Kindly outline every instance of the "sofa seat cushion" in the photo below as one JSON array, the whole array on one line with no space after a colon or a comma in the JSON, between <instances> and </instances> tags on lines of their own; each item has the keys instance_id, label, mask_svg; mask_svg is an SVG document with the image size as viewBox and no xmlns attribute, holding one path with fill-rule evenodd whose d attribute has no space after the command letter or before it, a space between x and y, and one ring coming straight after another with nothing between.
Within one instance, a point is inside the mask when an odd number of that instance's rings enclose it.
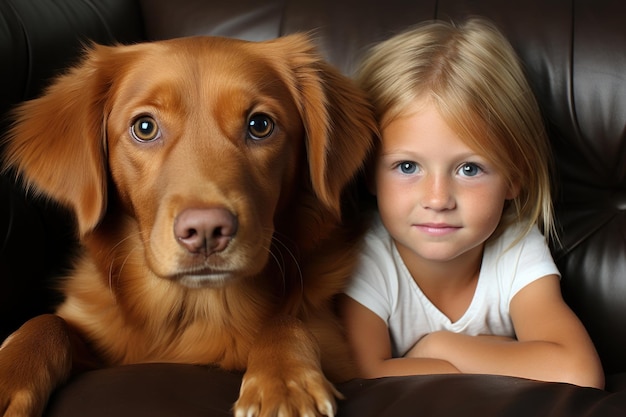
<instances>
[{"instance_id":1,"label":"sofa seat cushion","mask_svg":"<svg viewBox=\"0 0 626 417\"><path fill-rule=\"evenodd\" d=\"M623 406L626 402L626 390L611 392L559 383L547 383L509 377L488 375L426 375L421 376L382 378L370 380L356 379L337 386L346 398L339 403L338 417L374 417L418 415L433 417L456 416L548 416L623 417ZM242 375L203 366L171 364L141 364L117 367L89 372L78 376L53 396L45 417L113 417L222 416L232 417L232 404L237 400ZM626 384L626 374L613 381L617 384Z\"/></svg>"}]
</instances>

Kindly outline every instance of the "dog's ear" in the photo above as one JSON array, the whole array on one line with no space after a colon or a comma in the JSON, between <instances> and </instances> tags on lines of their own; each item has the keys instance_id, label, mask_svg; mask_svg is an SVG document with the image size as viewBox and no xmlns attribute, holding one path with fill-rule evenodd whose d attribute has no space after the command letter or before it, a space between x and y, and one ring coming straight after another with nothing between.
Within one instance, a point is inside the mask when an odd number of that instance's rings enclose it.
<instances>
[{"instance_id":1,"label":"dog's ear","mask_svg":"<svg viewBox=\"0 0 626 417\"><path fill-rule=\"evenodd\" d=\"M366 160L372 152L379 134L372 107L364 94L352 81L322 59L308 36L303 34L297 34L280 38L275 42L281 42L289 52L288 58L294 75L295 87L294 95L305 127L307 137L306 141L310 176L313 190L330 211L339 217L341 209L341 194L346 186L364 166Z\"/></svg>"},{"instance_id":2,"label":"dog's ear","mask_svg":"<svg viewBox=\"0 0 626 417\"><path fill-rule=\"evenodd\" d=\"M81 235L93 229L98 223L106 208L105 131L105 106L110 85L100 63L109 48L94 46L87 53L80 64L58 78L49 86L41 97L24 103L16 109L14 123L7 137L5 153L5 168L14 168L30 190L44 195L72 209L75 214Z\"/></svg>"}]
</instances>

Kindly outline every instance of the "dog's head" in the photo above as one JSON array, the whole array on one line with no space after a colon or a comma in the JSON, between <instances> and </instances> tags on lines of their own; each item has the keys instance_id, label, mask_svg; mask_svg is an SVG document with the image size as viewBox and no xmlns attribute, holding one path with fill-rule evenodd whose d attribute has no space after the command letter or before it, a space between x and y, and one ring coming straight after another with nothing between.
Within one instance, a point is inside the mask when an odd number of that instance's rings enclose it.
<instances>
[{"instance_id":1,"label":"dog's head","mask_svg":"<svg viewBox=\"0 0 626 417\"><path fill-rule=\"evenodd\" d=\"M322 61L306 35L293 35L271 41L255 43L222 38L198 37L126 46L90 48L81 64L56 80L42 97L19 106L16 121L7 141L7 165L16 168L30 187L69 207L75 214L81 237L96 235L104 220L111 227L110 216L119 211L136 222L148 266L157 275L195 286L233 276L256 274L266 263L277 216L289 215L293 199L306 198L300 194L309 191L317 205L314 209L339 217L341 193L362 166L373 145L376 129L370 106L352 83Z\"/></svg>"}]
</instances>

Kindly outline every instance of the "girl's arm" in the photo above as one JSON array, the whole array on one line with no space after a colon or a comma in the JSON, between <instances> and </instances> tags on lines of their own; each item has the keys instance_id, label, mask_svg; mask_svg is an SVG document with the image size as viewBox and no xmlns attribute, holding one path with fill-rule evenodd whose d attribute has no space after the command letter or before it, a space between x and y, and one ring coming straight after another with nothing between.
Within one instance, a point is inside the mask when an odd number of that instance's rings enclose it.
<instances>
[{"instance_id":1,"label":"girl's arm","mask_svg":"<svg viewBox=\"0 0 626 417\"><path fill-rule=\"evenodd\" d=\"M392 358L390 337L386 323L380 317L364 306L348 296L344 295L340 300L340 311L350 345L360 372L360 377L369 378L397 375L431 374L450 373L460 373L457 369L445 360L430 358Z\"/></svg>"},{"instance_id":2,"label":"girl's arm","mask_svg":"<svg viewBox=\"0 0 626 417\"><path fill-rule=\"evenodd\" d=\"M517 338L513 340L489 336L470 336L446 332L436 332L425 337L409 352L409 356L437 358L449 362L465 373L482 373L508 375L548 381L570 382L577 385L604 388L604 377L601 363L591 340L582 324L562 298L558 278L555 274L537 280L519 291L511 301L510 312Z\"/></svg>"}]
</instances>

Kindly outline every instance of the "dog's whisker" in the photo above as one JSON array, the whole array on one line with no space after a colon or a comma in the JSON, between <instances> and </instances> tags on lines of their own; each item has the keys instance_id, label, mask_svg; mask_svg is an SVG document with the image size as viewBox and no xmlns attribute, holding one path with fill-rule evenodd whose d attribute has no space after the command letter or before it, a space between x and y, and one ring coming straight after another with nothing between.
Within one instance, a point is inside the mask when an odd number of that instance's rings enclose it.
<instances>
[{"instance_id":1,"label":"dog's whisker","mask_svg":"<svg viewBox=\"0 0 626 417\"><path fill-rule=\"evenodd\" d=\"M303 275L300 264L298 259L288 245L283 242L275 233L271 240L281 246L287 253L292 260L297 270L300 286L299 285L301 294L304 290L304 282ZM283 251L278 248L281 255ZM286 274L283 271L283 275ZM283 276L283 281L285 277Z\"/></svg>"},{"instance_id":2,"label":"dog's whisker","mask_svg":"<svg viewBox=\"0 0 626 417\"><path fill-rule=\"evenodd\" d=\"M142 236L141 232L137 231L139 232L132 233L128 233L124 238L120 240L114 245L110 248L106 256L107 257L111 257L114 252L116 252L119 247L127 241L138 236Z\"/></svg>"},{"instance_id":3,"label":"dog's whisker","mask_svg":"<svg viewBox=\"0 0 626 417\"><path fill-rule=\"evenodd\" d=\"M121 264L120 263L118 274L121 275L125 266L127 265L128 261L131 256L138 248L137 245L129 250ZM112 262L110 270L109 283L109 288L115 299L115 297L112 284L113 279L112 276L113 262Z\"/></svg>"},{"instance_id":4,"label":"dog's whisker","mask_svg":"<svg viewBox=\"0 0 626 417\"><path fill-rule=\"evenodd\" d=\"M114 300L117 298L115 297L113 272L116 262L116 257L114 254L119 247L126 242L131 239L142 234L139 232L127 235L111 248L107 254L107 257L112 258L109 265L108 278L109 290L111 295ZM127 263L133 251L134 251L138 248L133 246L128 252L117 273L117 275L121 274L124 267Z\"/></svg>"},{"instance_id":5,"label":"dog's whisker","mask_svg":"<svg viewBox=\"0 0 626 417\"><path fill-rule=\"evenodd\" d=\"M279 270L281 281L282 279L283 288L284 290L285 286L286 268L284 256L280 250L273 250L273 245L271 244L269 245L263 245L263 249L267 251L267 252L271 257Z\"/></svg>"},{"instance_id":6,"label":"dog's whisker","mask_svg":"<svg viewBox=\"0 0 626 417\"><path fill-rule=\"evenodd\" d=\"M277 265L279 269L281 278L282 278L283 286L284 288L285 280L285 272L284 259L282 259L282 255L280 260L277 255L272 251L270 246L270 248L266 248L269 254L273 259Z\"/></svg>"}]
</instances>

